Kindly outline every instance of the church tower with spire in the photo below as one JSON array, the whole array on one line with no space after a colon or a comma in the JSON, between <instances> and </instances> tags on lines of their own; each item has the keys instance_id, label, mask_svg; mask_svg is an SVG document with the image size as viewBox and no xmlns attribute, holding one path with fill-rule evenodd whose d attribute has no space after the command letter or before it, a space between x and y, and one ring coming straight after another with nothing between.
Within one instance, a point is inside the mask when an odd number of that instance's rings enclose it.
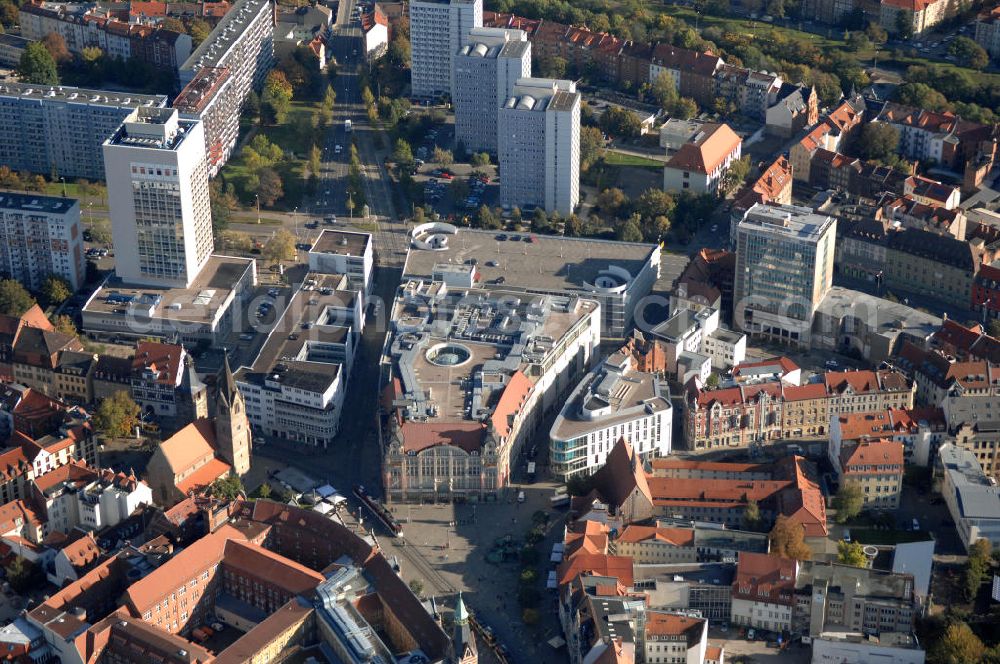
<instances>
[{"instance_id":1,"label":"church tower with spire","mask_svg":"<svg viewBox=\"0 0 1000 664\"><path fill-rule=\"evenodd\" d=\"M243 477L250 469L252 445L250 426L247 418L244 399L238 389L227 356L224 360L224 366L218 378L215 403L215 427L217 454L231 465L235 474Z\"/></svg>"},{"instance_id":2,"label":"church tower with spire","mask_svg":"<svg viewBox=\"0 0 1000 664\"><path fill-rule=\"evenodd\" d=\"M474 636L470 627L469 614L464 602L461 592L459 592L453 619L454 626L453 637L454 664L478 664L478 654Z\"/></svg>"}]
</instances>

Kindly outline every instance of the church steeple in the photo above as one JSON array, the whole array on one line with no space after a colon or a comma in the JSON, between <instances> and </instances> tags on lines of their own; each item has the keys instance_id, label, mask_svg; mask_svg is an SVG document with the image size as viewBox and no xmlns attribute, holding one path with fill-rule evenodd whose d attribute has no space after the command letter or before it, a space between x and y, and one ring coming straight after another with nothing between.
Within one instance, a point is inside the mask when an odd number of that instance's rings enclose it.
<instances>
[{"instance_id":1,"label":"church steeple","mask_svg":"<svg viewBox=\"0 0 1000 664\"><path fill-rule=\"evenodd\" d=\"M238 391L233 373L230 366L228 358L228 353L224 353L224 363L217 382L218 387L217 400L217 410L230 408L233 403L234 397L238 396Z\"/></svg>"},{"instance_id":2,"label":"church steeple","mask_svg":"<svg viewBox=\"0 0 1000 664\"><path fill-rule=\"evenodd\" d=\"M454 663L459 664L478 664L478 654L474 636L471 631L469 620L470 616L463 599L461 592L459 592L453 618L453 641Z\"/></svg>"},{"instance_id":3,"label":"church steeple","mask_svg":"<svg viewBox=\"0 0 1000 664\"><path fill-rule=\"evenodd\" d=\"M215 420L216 444L219 455L232 466L234 473L241 476L247 473L250 467L252 446L250 426L245 411L245 402L238 388L227 357L225 357L223 367L218 377L215 402Z\"/></svg>"}]
</instances>

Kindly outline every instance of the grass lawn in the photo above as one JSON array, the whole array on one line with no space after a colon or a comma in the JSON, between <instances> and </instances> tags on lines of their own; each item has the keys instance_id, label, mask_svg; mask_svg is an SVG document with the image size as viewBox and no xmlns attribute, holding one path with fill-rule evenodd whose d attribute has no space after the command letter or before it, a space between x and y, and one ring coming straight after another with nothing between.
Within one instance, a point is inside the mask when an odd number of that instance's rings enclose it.
<instances>
[{"instance_id":1,"label":"grass lawn","mask_svg":"<svg viewBox=\"0 0 1000 664\"><path fill-rule=\"evenodd\" d=\"M932 539L928 533L924 531L882 530L855 528L851 527L851 531L852 539L862 544L883 545L890 545L913 542L925 541Z\"/></svg>"},{"instance_id":2,"label":"grass lawn","mask_svg":"<svg viewBox=\"0 0 1000 664\"><path fill-rule=\"evenodd\" d=\"M611 150L607 150L603 158L605 163L611 166L619 166L642 167L656 169L662 169L665 162L636 155L628 154Z\"/></svg>"},{"instance_id":3,"label":"grass lawn","mask_svg":"<svg viewBox=\"0 0 1000 664\"><path fill-rule=\"evenodd\" d=\"M106 198L106 190L104 186L93 183L90 186L94 194L89 196L83 193L80 185L72 182L66 182L65 187L66 196L71 198L100 200ZM44 193L50 196L62 197L64 188L63 183L56 181L46 184ZM94 209L100 209L104 206L94 205Z\"/></svg>"}]
</instances>

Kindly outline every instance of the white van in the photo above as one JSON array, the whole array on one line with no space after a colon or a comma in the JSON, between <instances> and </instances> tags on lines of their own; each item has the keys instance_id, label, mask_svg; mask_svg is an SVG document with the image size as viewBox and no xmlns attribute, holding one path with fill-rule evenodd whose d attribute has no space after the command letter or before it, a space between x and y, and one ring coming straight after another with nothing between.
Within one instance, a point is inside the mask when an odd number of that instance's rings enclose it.
<instances>
[{"instance_id":1,"label":"white van","mask_svg":"<svg viewBox=\"0 0 1000 664\"><path fill-rule=\"evenodd\" d=\"M517 500L520 504L525 502L525 494L523 490L519 492L517 496Z\"/></svg>"}]
</instances>

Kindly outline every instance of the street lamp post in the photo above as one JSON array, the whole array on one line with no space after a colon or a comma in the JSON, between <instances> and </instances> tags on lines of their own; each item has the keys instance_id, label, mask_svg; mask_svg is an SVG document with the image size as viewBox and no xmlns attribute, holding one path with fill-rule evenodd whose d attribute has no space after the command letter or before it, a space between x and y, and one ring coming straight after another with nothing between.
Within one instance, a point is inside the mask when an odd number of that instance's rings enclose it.
<instances>
[{"instance_id":1,"label":"street lamp post","mask_svg":"<svg viewBox=\"0 0 1000 664\"><path fill-rule=\"evenodd\" d=\"M62 184L62 195L65 199L67 196L67 192L66 188L65 177L61 176L60 175L59 179Z\"/></svg>"},{"instance_id":2,"label":"street lamp post","mask_svg":"<svg viewBox=\"0 0 1000 664\"><path fill-rule=\"evenodd\" d=\"M257 214L257 222L258 226L261 223L260 206L259 194L255 193L255 197Z\"/></svg>"}]
</instances>

